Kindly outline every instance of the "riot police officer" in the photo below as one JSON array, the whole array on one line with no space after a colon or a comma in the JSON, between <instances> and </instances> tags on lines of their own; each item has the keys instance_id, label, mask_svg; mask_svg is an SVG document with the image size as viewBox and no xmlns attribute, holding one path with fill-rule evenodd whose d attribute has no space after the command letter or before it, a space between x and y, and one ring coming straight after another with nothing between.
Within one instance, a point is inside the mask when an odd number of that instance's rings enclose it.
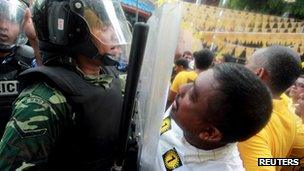
<instances>
[{"instance_id":1,"label":"riot police officer","mask_svg":"<svg viewBox=\"0 0 304 171\"><path fill-rule=\"evenodd\" d=\"M1 0L0 3L0 137L2 136L5 126L11 114L11 108L12 103L18 95L20 90L18 81L16 79L18 74L24 70L30 68L34 65L34 54L33 49L25 44L27 41L23 28L24 16L27 9L27 4L21 1L15 0Z\"/></svg>"},{"instance_id":2,"label":"riot police officer","mask_svg":"<svg viewBox=\"0 0 304 171\"><path fill-rule=\"evenodd\" d=\"M122 97L120 81L117 70L113 67L105 65L118 63L114 57L110 58L108 55L113 47L129 45L131 37L130 31L119 2L107 0L35 0L32 6L33 21L39 41L40 49L45 66L27 70L20 75L20 80L26 87L14 103L13 115L7 126L0 144L0 170L14 170L20 168L39 170L111 170L117 153L117 144L119 140L119 125L121 117Z\"/></svg>"}]
</instances>

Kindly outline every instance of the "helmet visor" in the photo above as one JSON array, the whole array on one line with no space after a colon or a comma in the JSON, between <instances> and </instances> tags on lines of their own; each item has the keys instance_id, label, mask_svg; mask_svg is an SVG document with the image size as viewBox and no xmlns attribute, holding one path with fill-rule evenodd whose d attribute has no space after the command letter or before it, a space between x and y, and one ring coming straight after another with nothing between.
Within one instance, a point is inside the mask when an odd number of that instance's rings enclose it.
<instances>
[{"instance_id":1,"label":"helmet visor","mask_svg":"<svg viewBox=\"0 0 304 171\"><path fill-rule=\"evenodd\" d=\"M24 33L23 32L23 23L25 12L27 8L25 4L18 0L1 0L0 3L0 44L9 46L14 45L22 45L26 43L27 39Z\"/></svg>"},{"instance_id":2,"label":"helmet visor","mask_svg":"<svg viewBox=\"0 0 304 171\"><path fill-rule=\"evenodd\" d=\"M120 4L121 3L117 1L105 0L77 0L71 2L71 10L82 18L83 18L87 25L89 29L91 34L98 39L101 43L114 46L121 45L126 45L131 43L131 34L127 20L125 18L124 13Z\"/></svg>"}]
</instances>

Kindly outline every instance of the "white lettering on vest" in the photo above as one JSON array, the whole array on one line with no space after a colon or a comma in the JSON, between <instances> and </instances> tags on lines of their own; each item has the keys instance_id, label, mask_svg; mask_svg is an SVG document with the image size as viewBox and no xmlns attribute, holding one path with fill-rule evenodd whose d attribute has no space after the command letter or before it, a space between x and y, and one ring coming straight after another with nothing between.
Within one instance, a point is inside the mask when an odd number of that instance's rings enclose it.
<instances>
[{"instance_id":1,"label":"white lettering on vest","mask_svg":"<svg viewBox=\"0 0 304 171\"><path fill-rule=\"evenodd\" d=\"M0 81L0 96L15 95L19 94L18 93L18 81L14 80L10 81Z\"/></svg>"}]
</instances>

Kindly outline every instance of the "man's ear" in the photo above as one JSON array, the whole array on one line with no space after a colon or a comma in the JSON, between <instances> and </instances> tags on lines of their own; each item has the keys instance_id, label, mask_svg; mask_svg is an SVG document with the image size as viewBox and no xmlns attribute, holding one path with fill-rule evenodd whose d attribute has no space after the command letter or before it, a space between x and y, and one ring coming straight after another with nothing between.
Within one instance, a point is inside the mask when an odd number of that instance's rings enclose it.
<instances>
[{"instance_id":1,"label":"man's ear","mask_svg":"<svg viewBox=\"0 0 304 171\"><path fill-rule=\"evenodd\" d=\"M215 127L211 125L207 125L209 126L206 126L204 130L199 134L199 138L203 141L208 142L217 142L221 141L222 137L223 137L221 132Z\"/></svg>"},{"instance_id":2,"label":"man's ear","mask_svg":"<svg viewBox=\"0 0 304 171\"><path fill-rule=\"evenodd\" d=\"M260 79L262 79L263 81L267 81L269 79L269 75L268 71L264 68L258 68L255 72L258 77L259 75Z\"/></svg>"}]
</instances>

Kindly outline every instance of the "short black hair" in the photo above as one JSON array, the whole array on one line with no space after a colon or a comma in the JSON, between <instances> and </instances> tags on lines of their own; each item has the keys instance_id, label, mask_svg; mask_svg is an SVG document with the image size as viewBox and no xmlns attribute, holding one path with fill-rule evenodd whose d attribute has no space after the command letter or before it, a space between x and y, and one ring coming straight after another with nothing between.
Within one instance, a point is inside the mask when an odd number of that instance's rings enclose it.
<instances>
[{"instance_id":1,"label":"short black hair","mask_svg":"<svg viewBox=\"0 0 304 171\"><path fill-rule=\"evenodd\" d=\"M194 52L193 55L195 63L195 66L197 69L204 70L208 69L212 64L213 63L214 55L211 51L207 49L204 49L197 52Z\"/></svg>"},{"instance_id":2,"label":"short black hair","mask_svg":"<svg viewBox=\"0 0 304 171\"><path fill-rule=\"evenodd\" d=\"M186 55L191 55L192 57L192 53L189 51L184 51L183 56L184 57Z\"/></svg>"},{"instance_id":3,"label":"short black hair","mask_svg":"<svg viewBox=\"0 0 304 171\"><path fill-rule=\"evenodd\" d=\"M231 55L229 54L224 54L223 57L223 61L226 62L231 62L236 63L237 61L237 59Z\"/></svg>"},{"instance_id":4,"label":"short black hair","mask_svg":"<svg viewBox=\"0 0 304 171\"><path fill-rule=\"evenodd\" d=\"M242 65L235 63L226 63L217 65L213 69L215 79L220 85L215 89L218 91L214 97L210 101L208 110L210 121L223 135L222 142L229 143L246 140L258 133L267 123L270 118L272 110L272 100L271 93L263 82L253 73Z\"/></svg>"},{"instance_id":5,"label":"short black hair","mask_svg":"<svg viewBox=\"0 0 304 171\"><path fill-rule=\"evenodd\" d=\"M281 94L287 90L301 74L301 66L300 57L296 52L289 48L283 46L275 45L276 46L272 46L265 49L261 52L257 54L258 58L265 61L264 65L258 67L264 67L269 72L270 76L270 81L268 85L272 92L276 94ZM261 59L264 58L266 59Z\"/></svg>"},{"instance_id":6,"label":"short black hair","mask_svg":"<svg viewBox=\"0 0 304 171\"><path fill-rule=\"evenodd\" d=\"M182 58L175 60L175 63L174 61L175 65L179 66L183 66L183 68L188 69L189 67L189 63L187 59Z\"/></svg>"}]
</instances>

